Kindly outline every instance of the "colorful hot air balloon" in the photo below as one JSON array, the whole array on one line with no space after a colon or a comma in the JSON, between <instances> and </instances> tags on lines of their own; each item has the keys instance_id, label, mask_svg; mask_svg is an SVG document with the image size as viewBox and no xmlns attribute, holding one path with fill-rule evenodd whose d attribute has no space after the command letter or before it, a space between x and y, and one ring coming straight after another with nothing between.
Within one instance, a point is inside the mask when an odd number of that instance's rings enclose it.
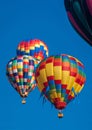
<instances>
[{"instance_id":1,"label":"colorful hot air balloon","mask_svg":"<svg viewBox=\"0 0 92 130\"><path fill-rule=\"evenodd\" d=\"M43 59L48 57L48 48L46 44L42 41L38 39L33 39L35 40L23 41L20 43L19 44L17 50L17 55L19 56L23 55L27 55L32 56L41 61Z\"/></svg>"},{"instance_id":2,"label":"colorful hot air balloon","mask_svg":"<svg viewBox=\"0 0 92 130\"><path fill-rule=\"evenodd\" d=\"M84 71L84 67L82 63L78 60L70 55L62 54L63 55L51 56L43 60L38 66L36 70L36 77L37 85L39 89L42 94L43 95L54 105L56 109L61 110L65 108L69 102L73 100L80 92L83 88L86 78ZM59 110L58 117L63 117L63 115Z\"/></svg>"},{"instance_id":3,"label":"colorful hot air balloon","mask_svg":"<svg viewBox=\"0 0 92 130\"><path fill-rule=\"evenodd\" d=\"M81 36L92 46L92 0L64 0L65 6L69 20L72 25L74 28L80 35Z\"/></svg>"},{"instance_id":4,"label":"colorful hot air balloon","mask_svg":"<svg viewBox=\"0 0 92 130\"><path fill-rule=\"evenodd\" d=\"M34 72L36 67L38 63L38 61L34 58L31 56L23 55L25 56L18 56L10 60L7 65L7 71L6 73L9 80L11 84L16 90L20 95L23 98L22 103L23 103L27 102L25 101L25 97L27 97L30 91L31 91L36 87L35 76L35 72Z\"/></svg>"}]
</instances>

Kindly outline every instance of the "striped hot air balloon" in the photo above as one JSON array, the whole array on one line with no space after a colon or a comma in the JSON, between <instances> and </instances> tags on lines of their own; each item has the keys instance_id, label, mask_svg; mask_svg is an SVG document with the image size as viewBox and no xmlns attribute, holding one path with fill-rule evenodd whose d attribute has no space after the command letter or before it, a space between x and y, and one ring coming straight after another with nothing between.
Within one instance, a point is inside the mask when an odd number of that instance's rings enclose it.
<instances>
[{"instance_id":1,"label":"striped hot air balloon","mask_svg":"<svg viewBox=\"0 0 92 130\"><path fill-rule=\"evenodd\" d=\"M39 89L42 94L43 95L54 105L56 109L61 110L65 108L69 102L70 102L80 93L83 88L86 78L84 70L84 67L82 63L77 59L69 55L63 54L62 55L52 56L49 57L42 61L39 65L36 70L36 78L37 84ZM59 110L58 117L63 117L63 115Z\"/></svg>"}]
</instances>

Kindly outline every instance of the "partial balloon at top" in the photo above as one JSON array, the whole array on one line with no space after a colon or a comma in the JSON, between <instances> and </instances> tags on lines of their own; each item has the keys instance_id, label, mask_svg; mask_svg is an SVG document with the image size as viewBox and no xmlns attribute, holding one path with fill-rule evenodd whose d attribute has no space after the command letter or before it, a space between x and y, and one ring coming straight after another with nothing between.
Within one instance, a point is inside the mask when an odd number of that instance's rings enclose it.
<instances>
[{"instance_id":1,"label":"partial balloon at top","mask_svg":"<svg viewBox=\"0 0 92 130\"><path fill-rule=\"evenodd\" d=\"M17 48L17 54L18 56L27 55L32 56L37 59L41 61L43 59L48 57L48 48L46 44L42 41L38 39L32 39L34 40L24 41L20 42Z\"/></svg>"},{"instance_id":2,"label":"partial balloon at top","mask_svg":"<svg viewBox=\"0 0 92 130\"><path fill-rule=\"evenodd\" d=\"M92 46L92 0L64 0L65 6L69 20L72 25L74 28L80 35L84 39Z\"/></svg>"}]
</instances>

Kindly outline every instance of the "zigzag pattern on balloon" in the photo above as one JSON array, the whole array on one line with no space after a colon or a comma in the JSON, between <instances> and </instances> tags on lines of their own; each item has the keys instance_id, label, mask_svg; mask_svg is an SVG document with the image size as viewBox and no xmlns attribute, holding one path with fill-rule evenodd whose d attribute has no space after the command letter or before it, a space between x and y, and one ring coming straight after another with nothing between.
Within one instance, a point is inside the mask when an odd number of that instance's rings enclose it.
<instances>
[{"instance_id":1,"label":"zigzag pattern on balloon","mask_svg":"<svg viewBox=\"0 0 92 130\"><path fill-rule=\"evenodd\" d=\"M32 56L41 61L43 59L48 57L48 48L46 44L42 41L38 39L33 39L35 40L24 41L20 42L17 48L17 55L27 55Z\"/></svg>"}]
</instances>

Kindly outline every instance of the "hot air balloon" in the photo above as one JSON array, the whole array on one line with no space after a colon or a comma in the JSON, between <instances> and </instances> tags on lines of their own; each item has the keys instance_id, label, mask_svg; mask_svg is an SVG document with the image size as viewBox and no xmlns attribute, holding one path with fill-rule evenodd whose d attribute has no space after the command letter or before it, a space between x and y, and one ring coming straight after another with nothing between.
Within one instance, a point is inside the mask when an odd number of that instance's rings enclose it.
<instances>
[{"instance_id":1,"label":"hot air balloon","mask_svg":"<svg viewBox=\"0 0 92 130\"><path fill-rule=\"evenodd\" d=\"M22 98L23 98L22 103L26 103L25 99L28 95L30 91L31 92L36 86L35 77L35 70L37 66L38 62L36 59L31 56L23 55L25 56L18 56L14 58L13 58L8 62L6 70L6 74L8 78L8 79L15 90L19 93Z\"/></svg>"},{"instance_id":2,"label":"hot air balloon","mask_svg":"<svg viewBox=\"0 0 92 130\"><path fill-rule=\"evenodd\" d=\"M20 42L17 48L17 54L18 56L25 55L33 56L34 57L40 61L43 59L48 57L48 48L46 44L42 41L38 39L33 39L35 40L24 41Z\"/></svg>"},{"instance_id":3,"label":"hot air balloon","mask_svg":"<svg viewBox=\"0 0 92 130\"><path fill-rule=\"evenodd\" d=\"M72 25L74 28L83 39L85 39L92 47L92 0L64 0L65 6L69 20Z\"/></svg>"},{"instance_id":4,"label":"hot air balloon","mask_svg":"<svg viewBox=\"0 0 92 130\"><path fill-rule=\"evenodd\" d=\"M62 55L52 56L49 57L43 60L38 66L36 70L36 80L38 88L43 96L51 102L55 107L55 108L59 110L58 116L59 118L63 117L63 115L62 111L67 105L70 102L80 93L83 88L86 78L84 70L84 67L82 63L77 59L69 55L63 54Z\"/></svg>"}]
</instances>

